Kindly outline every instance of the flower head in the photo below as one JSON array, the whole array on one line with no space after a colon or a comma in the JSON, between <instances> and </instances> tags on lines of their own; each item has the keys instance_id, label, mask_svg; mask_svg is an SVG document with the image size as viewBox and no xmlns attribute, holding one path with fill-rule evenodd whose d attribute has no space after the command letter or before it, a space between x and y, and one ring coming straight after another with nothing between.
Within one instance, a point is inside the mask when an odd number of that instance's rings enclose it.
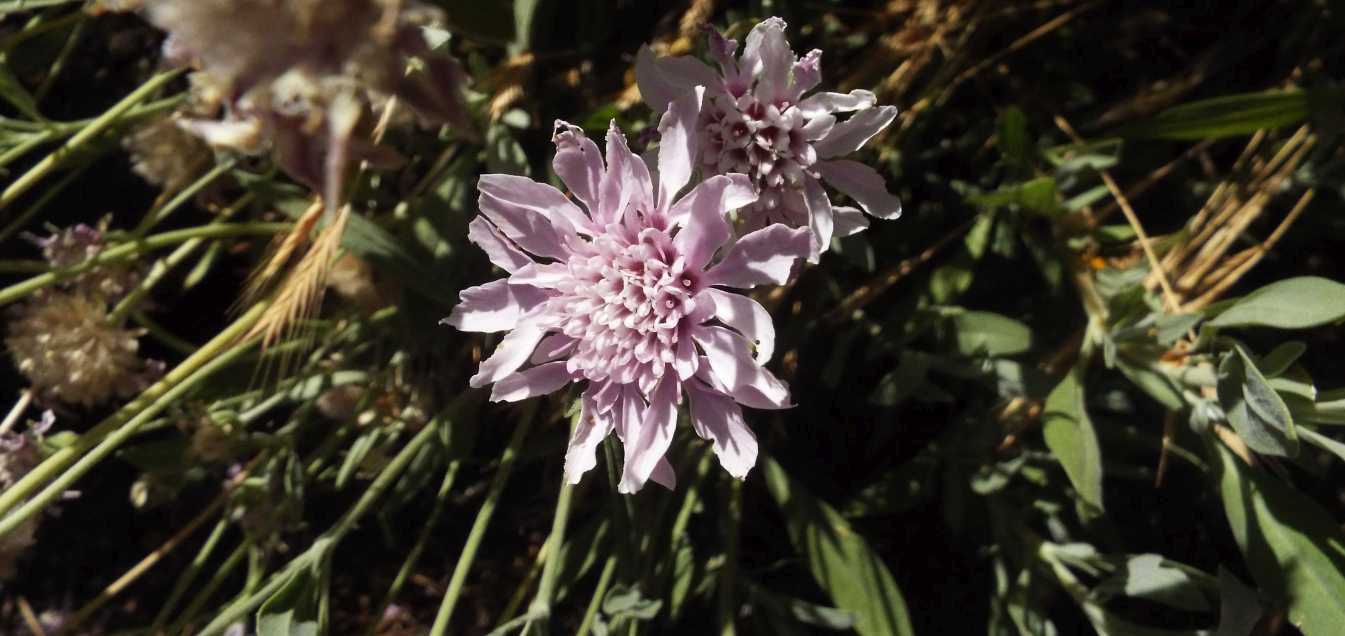
<instances>
[{"instance_id":1,"label":"flower head","mask_svg":"<svg viewBox=\"0 0 1345 636\"><path fill-rule=\"evenodd\" d=\"M707 87L703 110L696 127L700 142L699 165L707 176L740 172L749 176L760 197L738 212L746 231L774 223L810 228L813 240L810 261L828 248L832 237L856 233L868 226L864 215L853 207L833 206L821 180L853 198L868 215L891 220L901 215L901 202L887 191L883 178L869 166L841 157L857 150L895 119L895 106L877 106L874 93L857 89L847 94L822 92L806 95L821 82L821 51L816 49L798 59L784 36L785 21L772 17L755 26L747 37L741 56L737 55L738 43L710 29L708 46L719 71L691 57L656 58L648 46L640 51L635 72L643 98L656 113L665 111L674 97L698 85ZM851 113L842 121L836 115Z\"/></svg>"},{"instance_id":2,"label":"flower head","mask_svg":"<svg viewBox=\"0 0 1345 636\"><path fill-rule=\"evenodd\" d=\"M450 123L465 131L471 128L461 93L467 77L453 57L434 51L422 27L441 20L438 10L413 0L146 0L144 9L150 21L170 33L164 44L165 59L178 64L198 63L206 77L197 84L217 94L226 112L222 119L186 118L181 125L214 146L258 153L269 141L279 165L294 178L334 198L341 170L352 155L380 158L372 147L362 147L352 139L353 129L364 109L393 95L428 123Z\"/></svg>"},{"instance_id":3,"label":"flower head","mask_svg":"<svg viewBox=\"0 0 1345 636\"><path fill-rule=\"evenodd\" d=\"M104 217L95 228L85 224L78 224L63 229L52 227L52 234L45 238L25 233L25 238L42 250L43 256L53 268L65 268L79 265L97 256L106 246L105 236L110 222L110 217ZM129 293L140 280L140 273L134 265L124 262L112 262L95 266L65 282L64 287L76 289L86 294L110 301L116 301Z\"/></svg>"},{"instance_id":4,"label":"flower head","mask_svg":"<svg viewBox=\"0 0 1345 636\"><path fill-rule=\"evenodd\" d=\"M142 332L109 324L107 306L103 300L78 290L43 292L19 308L4 341L21 373L26 376L40 395L66 403L92 407L115 397L127 397L143 389L160 370L159 366L138 356L138 338Z\"/></svg>"},{"instance_id":5,"label":"flower head","mask_svg":"<svg viewBox=\"0 0 1345 636\"><path fill-rule=\"evenodd\" d=\"M493 384L492 401L515 401L549 393L572 383L583 383L582 416L569 445L564 472L572 484L596 464L595 448L610 433L615 432L626 450L620 491L636 492L650 479L671 488L675 477L664 455L673 437L680 403L687 397L694 431L711 441L722 466L741 479L755 463L757 447L739 405L776 410L789 406L788 388L762 366L773 350L774 331L769 314L754 300L727 290L785 283L796 260L807 255L810 241L805 230L773 226L746 235L715 257L732 235L725 213L756 200L750 181L742 174L716 175L677 197L691 177L698 140L693 127L704 91L696 88L673 101L663 117L655 177L613 124L607 136L606 162L596 145L578 128L558 120L553 140L557 148L553 166L579 205L551 186L508 175L483 175L479 181L481 217L471 222L469 236L508 277L462 291L462 301L445 322L464 331L508 332L469 383L477 387Z\"/></svg>"},{"instance_id":6,"label":"flower head","mask_svg":"<svg viewBox=\"0 0 1345 636\"><path fill-rule=\"evenodd\" d=\"M13 433L0 430L0 493L10 488L35 467L40 461L37 445L41 440L42 434L50 425L52 418L51 412L47 410L42 421L27 433ZM0 581L8 579L15 574L17 562L35 542L41 515L33 515L6 535L0 537Z\"/></svg>"}]
</instances>

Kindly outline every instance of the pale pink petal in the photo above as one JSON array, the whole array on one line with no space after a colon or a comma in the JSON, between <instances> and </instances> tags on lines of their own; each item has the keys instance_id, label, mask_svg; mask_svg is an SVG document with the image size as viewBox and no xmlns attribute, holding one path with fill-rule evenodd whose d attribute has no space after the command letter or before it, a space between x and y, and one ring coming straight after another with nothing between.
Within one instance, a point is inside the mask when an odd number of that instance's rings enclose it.
<instances>
[{"instance_id":1,"label":"pale pink petal","mask_svg":"<svg viewBox=\"0 0 1345 636\"><path fill-rule=\"evenodd\" d=\"M854 199L869 215L884 219L896 219L901 215L902 207L899 199L887 191L884 180L873 168L852 160L834 160L816 163L814 167L827 183Z\"/></svg>"},{"instance_id":2,"label":"pale pink petal","mask_svg":"<svg viewBox=\"0 0 1345 636\"><path fill-rule=\"evenodd\" d=\"M809 227L811 231L810 252L808 261L815 264L819 261L821 253L829 249L834 229L834 219L833 210L829 198L819 182L815 178L805 177L804 200L808 210Z\"/></svg>"},{"instance_id":3,"label":"pale pink petal","mask_svg":"<svg viewBox=\"0 0 1345 636\"><path fill-rule=\"evenodd\" d=\"M734 478L743 479L755 464L758 453L758 444L755 436L746 424L741 409L732 399L704 391L688 390L692 425L697 434L704 439L712 441L713 450L721 465Z\"/></svg>"},{"instance_id":4,"label":"pale pink petal","mask_svg":"<svg viewBox=\"0 0 1345 636\"><path fill-rule=\"evenodd\" d=\"M469 385L474 388L479 388L498 381L512 374L529 359L536 346L545 333L545 330L524 318L500 342L492 355L481 364L477 374L470 378Z\"/></svg>"},{"instance_id":5,"label":"pale pink petal","mask_svg":"<svg viewBox=\"0 0 1345 636\"><path fill-rule=\"evenodd\" d=\"M648 480L659 462L663 458L671 443L677 420L677 409L680 398L680 382L670 373L664 377L650 395L648 408L635 430L628 430L624 441L625 457L622 477L617 489L624 494L638 492Z\"/></svg>"},{"instance_id":6,"label":"pale pink petal","mask_svg":"<svg viewBox=\"0 0 1345 636\"><path fill-rule=\"evenodd\" d=\"M714 254L732 236L732 230L725 217L727 212L752 202L757 198L752 185L744 174L716 175L702 182L675 204L669 212L671 223L683 225L673 240L673 244L679 254L685 259L687 268L694 271L701 270Z\"/></svg>"},{"instance_id":7,"label":"pale pink petal","mask_svg":"<svg viewBox=\"0 0 1345 636\"><path fill-rule=\"evenodd\" d=\"M771 405L787 405L789 392L787 386L758 364L753 358L743 337L723 327L699 326L693 329L693 336L704 352L714 375L739 401L753 406L739 397L740 393L754 403L763 403Z\"/></svg>"},{"instance_id":8,"label":"pale pink petal","mask_svg":"<svg viewBox=\"0 0 1345 636\"><path fill-rule=\"evenodd\" d=\"M191 134L200 138L212 147L226 148L249 154L258 152L262 149L263 132L260 120L253 118L241 120L218 120L180 119L176 122L179 127Z\"/></svg>"},{"instance_id":9,"label":"pale pink petal","mask_svg":"<svg viewBox=\"0 0 1345 636\"><path fill-rule=\"evenodd\" d=\"M858 112L844 121L834 125L828 134L813 145L819 157L826 158L847 155L859 149L871 138L890 124L898 113L894 106L881 106Z\"/></svg>"},{"instance_id":10,"label":"pale pink petal","mask_svg":"<svg viewBox=\"0 0 1345 636\"><path fill-rule=\"evenodd\" d=\"M869 222L866 217L859 209L848 206L835 206L833 210L834 214L834 232L836 237L847 237L858 233L868 228Z\"/></svg>"},{"instance_id":11,"label":"pale pink petal","mask_svg":"<svg viewBox=\"0 0 1345 636\"><path fill-rule=\"evenodd\" d=\"M561 359L571 353L577 344L576 340L559 333L553 333L544 337L539 343L530 358L530 363L539 364Z\"/></svg>"},{"instance_id":12,"label":"pale pink petal","mask_svg":"<svg viewBox=\"0 0 1345 636\"><path fill-rule=\"evenodd\" d=\"M812 95L800 101L798 107L805 118L812 118L826 114L867 109L876 104L876 97L871 91L857 89L847 93L821 92Z\"/></svg>"},{"instance_id":13,"label":"pale pink petal","mask_svg":"<svg viewBox=\"0 0 1345 636\"><path fill-rule=\"evenodd\" d=\"M688 331L684 330L679 336L675 352L675 358L673 362L673 367L679 378L685 380L693 376L697 372L699 359L696 353L693 341Z\"/></svg>"},{"instance_id":14,"label":"pale pink petal","mask_svg":"<svg viewBox=\"0 0 1345 636\"><path fill-rule=\"evenodd\" d=\"M487 255L490 261L495 265L506 271L511 273L533 262L527 255L516 247L497 229L483 216L478 216L471 221L468 226L468 240L480 247Z\"/></svg>"},{"instance_id":15,"label":"pale pink petal","mask_svg":"<svg viewBox=\"0 0 1345 636\"><path fill-rule=\"evenodd\" d=\"M772 318L763 306L749 297L713 288L706 288L697 299L699 303L701 296L708 296L713 300L715 308L714 316L727 326L739 332L749 341L755 344L756 352L754 359L760 364L767 362L773 354L775 334Z\"/></svg>"},{"instance_id":16,"label":"pale pink petal","mask_svg":"<svg viewBox=\"0 0 1345 636\"><path fill-rule=\"evenodd\" d=\"M705 90L703 86L697 86L683 92L671 102L668 109L662 117L658 128L660 133L657 167L659 188L657 210L665 213L674 199L690 179L697 158L699 136L696 127Z\"/></svg>"},{"instance_id":17,"label":"pale pink petal","mask_svg":"<svg viewBox=\"0 0 1345 636\"><path fill-rule=\"evenodd\" d=\"M609 128L606 153L607 167L600 184L599 209L594 221L600 226L620 221L629 204L647 210L653 207L652 184L648 170L643 160L629 149L625 138L613 119Z\"/></svg>"},{"instance_id":18,"label":"pale pink petal","mask_svg":"<svg viewBox=\"0 0 1345 636\"><path fill-rule=\"evenodd\" d=\"M836 122L836 118L832 115L828 114L823 114L810 119L799 129L805 141L815 141L824 137L829 134Z\"/></svg>"},{"instance_id":19,"label":"pale pink petal","mask_svg":"<svg viewBox=\"0 0 1345 636\"><path fill-rule=\"evenodd\" d=\"M583 412L568 444L564 462L564 473L568 484L578 484L583 474L596 466L596 448L613 430L613 420L610 413L599 413L596 402L591 396L597 392L591 385L584 395L582 405Z\"/></svg>"},{"instance_id":20,"label":"pale pink petal","mask_svg":"<svg viewBox=\"0 0 1345 636\"><path fill-rule=\"evenodd\" d=\"M597 144L587 137L581 128L560 120L556 120L552 140L556 147L556 153L553 159L553 168L566 186L587 209L591 213L597 210L599 199L599 188L604 169L603 159Z\"/></svg>"},{"instance_id":21,"label":"pale pink petal","mask_svg":"<svg viewBox=\"0 0 1345 636\"><path fill-rule=\"evenodd\" d=\"M636 80L642 99L656 113L665 111L671 102L695 86L705 86L714 89L720 85L720 77L714 70L700 61L690 57L672 57L658 58L648 46L643 46L637 54L635 69Z\"/></svg>"},{"instance_id":22,"label":"pale pink petal","mask_svg":"<svg viewBox=\"0 0 1345 636\"><path fill-rule=\"evenodd\" d=\"M650 480L669 490L676 490L676 477L674 469L671 463L665 458L660 458L650 476Z\"/></svg>"},{"instance_id":23,"label":"pale pink petal","mask_svg":"<svg viewBox=\"0 0 1345 636\"><path fill-rule=\"evenodd\" d=\"M797 61L793 67L793 83L790 93L790 101L796 103L804 93L816 87L821 81L820 59L822 55L822 51L818 49L813 49Z\"/></svg>"},{"instance_id":24,"label":"pale pink petal","mask_svg":"<svg viewBox=\"0 0 1345 636\"><path fill-rule=\"evenodd\" d=\"M525 285L541 289L554 289L571 280L572 276L564 263L543 263L532 262L521 268L508 278L511 284L520 285Z\"/></svg>"},{"instance_id":25,"label":"pale pink petal","mask_svg":"<svg viewBox=\"0 0 1345 636\"><path fill-rule=\"evenodd\" d=\"M795 260L809 257L811 249L811 231L807 228L791 228L778 224L773 224L739 238L720 261L705 274L704 284L750 289L760 284L784 284L788 281Z\"/></svg>"},{"instance_id":26,"label":"pale pink petal","mask_svg":"<svg viewBox=\"0 0 1345 636\"><path fill-rule=\"evenodd\" d=\"M487 194L497 199L538 214L551 221L563 234L572 229L592 234L592 226L590 218L560 191L551 185L536 182L526 177L504 174L487 174L480 177L478 187L483 195Z\"/></svg>"},{"instance_id":27,"label":"pale pink petal","mask_svg":"<svg viewBox=\"0 0 1345 636\"><path fill-rule=\"evenodd\" d=\"M784 34L786 23L778 17L771 17L756 25L746 38L742 60L745 69L760 69L757 85L754 92L762 102L773 104L781 102L788 97L789 80L795 57Z\"/></svg>"},{"instance_id":28,"label":"pale pink petal","mask_svg":"<svg viewBox=\"0 0 1345 636\"><path fill-rule=\"evenodd\" d=\"M544 216L532 210L498 198L482 191L478 200L479 209L503 234L524 250L537 256L564 259L569 256L565 234Z\"/></svg>"},{"instance_id":29,"label":"pale pink petal","mask_svg":"<svg viewBox=\"0 0 1345 636\"><path fill-rule=\"evenodd\" d=\"M506 278L466 289L460 291L460 301L451 314L440 323L468 332L497 332L513 329L521 318L546 300L546 294L537 288L509 284Z\"/></svg>"},{"instance_id":30,"label":"pale pink petal","mask_svg":"<svg viewBox=\"0 0 1345 636\"><path fill-rule=\"evenodd\" d=\"M505 377L495 383L490 398L491 402L514 402L554 392L572 381L572 376L566 369L566 363L561 361L543 364Z\"/></svg>"}]
</instances>

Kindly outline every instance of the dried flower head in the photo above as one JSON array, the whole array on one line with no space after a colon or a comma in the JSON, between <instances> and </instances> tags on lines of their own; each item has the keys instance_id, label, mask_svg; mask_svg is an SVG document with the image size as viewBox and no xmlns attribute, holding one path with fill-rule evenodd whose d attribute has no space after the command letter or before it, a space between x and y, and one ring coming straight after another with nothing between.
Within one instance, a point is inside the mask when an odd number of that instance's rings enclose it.
<instances>
[{"instance_id":1,"label":"dried flower head","mask_svg":"<svg viewBox=\"0 0 1345 636\"><path fill-rule=\"evenodd\" d=\"M116 397L127 397L143 389L160 371L159 365L144 360L138 354L138 338L143 332L109 324L105 301L78 290L42 292L20 307L10 324L5 343L19 369L41 396L90 408Z\"/></svg>"},{"instance_id":2,"label":"dried flower head","mask_svg":"<svg viewBox=\"0 0 1345 636\"><path fill-rule=\"evenodd\" d=\"M893 121L896 107L876 105L874 93L858 89L847 94L822 92L804 96L821 82L821 51L816 49L797 59L785 37L785 21L772 17L755 26L748 35L741 55L737 57L738 42L709 29L710 53L719 66L718 72L692 57L659 58L646 46L637 57L636 76L643 99L656 112L664 112L674 98L695 86L706 86L705 104L696 129L701 142L698 164L706 175L747 173L760 196L738 212L745 231L775 223L810 228L813 240L810 261L828 249L832 237L853 234L867 227L868 222L857 208L833 205L821 181L852 197L868 215L894 220L901 214L901 202L887 190L883 179L872 167L840 157L854 152ZM843 121L836 115L850 113Z\"/></svg>"},{"instance_id":3,"label":"dried flower head","mask_svg":"<svg viewBox=\"0 0 1345 636\"><path fill-rule=\"evenodd\" d=\"M758 447L738 405L775 410L789 406L788 388L763 367L773 349L774 331L769 313L751 298L725 290L786 282L796 261L808 254L808 231L775 225L747 234L715 258L733 234L725 213L756 200L749 178L739 174L714 176L678 197L691 176L698 139L693 129L704 91L696 88L672 102L662 120L656 179L614 124L607 135L606 164L597 146L578 127L556 122L554 168L583 208L549 185L510 175L483 175L479 183L481 216L469 225L469 236L509 277L462 291L462 301L445 322L464 331L509 332L469 383L476 387L493 384L492 401L515 401L552 392L574 382L584 382L583 413L566 455L565 475L573 483L596 464L595 446L613 431L625 446L625 459L620 491L638 491L650 479L671 488L675 477L664 455L673 437L679 405L687 396L694 431L711 442L720 462L731 475L743 479L755 462Z\"/></svg>"},{"instance_id":4,"label":"dried flower head","mask_svg":"<svg viewBox=\"0 0 1345 636\"><path fill-rule=\"evenodd\" d=\"M280 166L297 179L330 195L349 155L374 155L373 148L360 148L350 136L356 120L371 103L383 103L392 95L429 123L450 123L467 130L470 125L461 94L466 77L454 58L433 50L423 27L442 20L437 10L413 0L146 0L145 11L151 22L169 32L163 54L171 63L198 64L221 99L225 112L223 119L183 119L182 125L214 146L256 153L270 143Z\"/></svg>"},{"instance_id":5,"label":"dried flower head","mask_svg":"<svg viewBox=\"0 0 1345 636\"><path fill-rule=\"evenodd\" d=\"M143 125L125 138L124 145L131 155L133 163L133 171L150 183L169 191L178 190L194 179L204 166L208 165L212 158L209 148L199 138L182 129L172 117L159 117Z\"/></svg>"},{"instance_id":6,"label":"dried flower head","mask_svg":"<svg viewBox=\"0 0 1345 636\"><path fill-rule=\"evenodd\" d=\"M0 432L0 492L9 489L40 462L36 443L40 437L40 432L35 431L28 434L17 434L6 432ZM33 515L9 533L0 537L0 582L14 576L17 562L22 556L35 542L35 536L41 519L41 515Z\"/></svg>"},{"instance_id":7,"label":"dried flower head","mask_svg":"<svg viewBox=\"0 0 1345 636\"><path fill-rule=\"evenodd\" d=\"M104 217L95 228L81 223L65 229L51 228L53 233L47 237L38 237L30 234L25 237L41 249L44 257L53 268L64 268L78 265L97 256L105 247L105 237L111 217ZM65 287L78 290L88 295L114 301L124 296L139 282L140 276L135 267L123 262L101 264L82 273L65 283Z\"/></svg>"}]
</instances>

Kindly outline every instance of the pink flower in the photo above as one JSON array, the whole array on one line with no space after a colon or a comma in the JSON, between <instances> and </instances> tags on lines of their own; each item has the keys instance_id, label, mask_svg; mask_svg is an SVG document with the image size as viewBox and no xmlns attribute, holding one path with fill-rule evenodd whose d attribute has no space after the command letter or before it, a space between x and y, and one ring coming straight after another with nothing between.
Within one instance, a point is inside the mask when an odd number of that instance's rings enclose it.
<instances>
[{"instance_id":1,"label":"pink flower","mask_svg":"<svg viewBox=\"0 0 1345 636\"><path fill-rule=\"evenodd\" d=\"M659 126L662 136L656 166L648 166L630 150L614 123L608 133L605 165L597 145L578 128L561 121L556 122L554 168L580 206L549 185L510 175L483 175L479 181L481 215L470 224L469 236L509 277L462 291L461 302L444 322L464 331L508 332L469 383L475 387L494 384L491 400L511 402L550 393L574 382L584 382L581 419L566 453L565 475L572 484L596 464L595 447L613 430L625 447L620 492L636 492L650 479L672 489L676 477L664 456L672 440L680 403L687 398L692 426L698 435L711 441L721 464L735 478L743 478L756 461L757 442L745 422L739 404L769 410L789 407L788 387L763 367L774 347L774 329L768 312L753 299L726 290L785 283L796 260L808 255L808 231L773 225L744 236L715 257L733 234L725 213L756 200L749 180L739 173L711 177L677 198L691 177L698 139L692 130L704 92L699 87L671 102Z\"/></svg>"},{"instance_id":2,"label":"pink flower","mask_svg":"<svg viewBox=\"0 0 1345 636\"><path fill-rule=\"evenodd\" d=\"M738 43L710 29L710 53L719 65L719 72L691 57L656 58L647 46L640 51L636 66L637 81L645 102L656 112L665 112L673 98L698 85L707 86L704 108L696 125L701 147L698 160L706 175L745 173L759 192L758 200L739 211L741 224L749 230L775 223L810 228L813 242L809 260L815 262L834 236L844 236L864 230L869 222L853 207L833 206L820 180L853 198L867 214L886 220L900 217L901 201L887 191L883 178L870 166L840 158L857 150L892 122L897 112L894 106L876 106L874 93L857 89L847 94L826 92L803 96L821 82L820 49L796 59L784 35L785 21L774 17L757 24L749 34L741 57L735 57ZM853 113L838 121L838 113Z\"/></svg>"}]
</instances>

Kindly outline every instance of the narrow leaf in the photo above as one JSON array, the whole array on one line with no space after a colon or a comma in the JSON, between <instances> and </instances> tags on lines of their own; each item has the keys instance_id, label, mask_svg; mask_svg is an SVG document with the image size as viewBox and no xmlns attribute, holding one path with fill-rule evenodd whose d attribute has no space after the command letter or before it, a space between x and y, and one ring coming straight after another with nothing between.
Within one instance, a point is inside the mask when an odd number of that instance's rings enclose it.
<instances>
[{"instance_id":1,"label":"narrow leaf","mask_svg":"<svg viewBox=\"0 0 1345 636\"><path fill-rule=\"evenodd\" d=\"M1317 277L1296 277L1272 283L1242 298L1210 321L1210 325L1218 327L1235 327L1260 326L1284 329L1304 329L1334 322L1345 317L1345 285L1325 278Z\"/></svg>"},{"instance_id":2,"label":"narrow leaf","mask_svg":"<svg viewBox=\"0 0 1345 636\"><path fill-rule=\"evenodd\" d=\"M1084 405L1084 394L1078 370L1072 370L1048 396L1043 415L1043 430L1047 446L1064 468L1067 475L1082 500L1099 510L1103 509L1102 481L1103 477L1101 453L1097 437Z\"/></svg>"}]
</instances>

